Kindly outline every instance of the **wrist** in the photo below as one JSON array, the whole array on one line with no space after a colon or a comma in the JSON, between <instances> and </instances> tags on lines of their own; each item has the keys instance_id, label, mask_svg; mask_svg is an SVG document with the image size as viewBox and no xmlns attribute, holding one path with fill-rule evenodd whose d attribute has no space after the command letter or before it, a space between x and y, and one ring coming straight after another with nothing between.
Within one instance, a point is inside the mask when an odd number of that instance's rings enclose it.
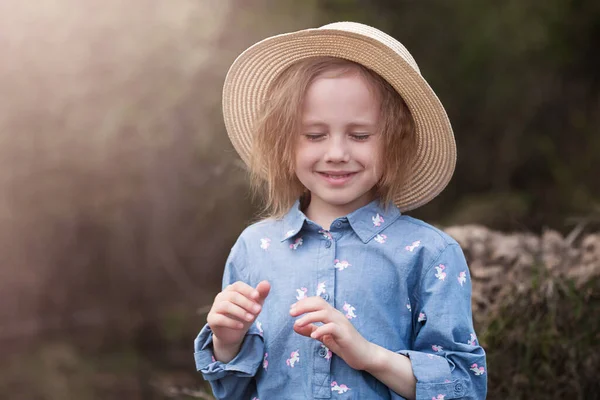
<instances>
[{"instance_id":1,"label":"wrist","mask_svg":"<svg viewBox=\"0 0 600 400\"><path fill-rule=\"evenodd\" d=\"M243 337L239 342L229 343L224 343L213 333L212 343L214 358L220 362L227 363L234 359L238 354L240 349L243 342Z\"/></svg>"},{"instance_id":2,"label":"wrist","mask_svg":"<svg viewBox=\"0 0 600 400\"><path fill-rule=\"evenodd\" d=\"M385 349L382 347L368 341L368 351L369 357L366 358L367 362L364 368L365 371L371 374L375 374L383 368L385 368L386 363L385 358Z\"/></svg>"}]
</instances>

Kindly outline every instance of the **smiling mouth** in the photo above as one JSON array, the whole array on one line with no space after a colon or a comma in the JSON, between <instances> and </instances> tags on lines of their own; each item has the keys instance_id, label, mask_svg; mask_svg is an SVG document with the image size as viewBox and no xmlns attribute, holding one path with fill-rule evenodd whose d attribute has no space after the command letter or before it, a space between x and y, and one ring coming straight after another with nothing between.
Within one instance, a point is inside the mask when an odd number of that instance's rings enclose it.
<instances>
[{"instance_id":1,"label":"smiling mouth","mask_svg":"<svg viewBox=\"0 0 600 400\"><path fill-rule=\"evenodd\" d=\"M342 174L337 173L335 174L330 174L322 172L319 172L319 174L327 178L332 179L345 179L350 177L356 173L354 172L353 172Z\"/></svg>"}]
</instances>

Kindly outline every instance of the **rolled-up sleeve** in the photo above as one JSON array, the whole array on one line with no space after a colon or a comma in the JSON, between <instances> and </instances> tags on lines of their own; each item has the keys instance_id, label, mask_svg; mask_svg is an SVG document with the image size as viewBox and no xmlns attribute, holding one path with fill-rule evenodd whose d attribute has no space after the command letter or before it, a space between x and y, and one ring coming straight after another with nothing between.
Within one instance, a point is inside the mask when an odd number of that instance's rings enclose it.
<instances>
[{"instance_id":1,"label":"rolled-up sleeve","mask_svg":"<svg viewBox=\"0 0 600 400\"><path fill-rule=\"evenodd\" d=\"M414 293L416 304L414 311L414 344L412 349L397 352L410 358L416 382L416 400L485 399L487 391L487 369L485 351L479 344L473 326L471 304L471 280L467 264L460 246L454 243L446 246L435 260L426 268ZM402 399L398 394L393 393L391 398Z\"/></svg>"},{"instance_id":2,"label":"rolled-up sleeve","mask_svg":"<svg viewBox=\"0 0 600 400\"><path fill-rule=\"evenodd\" d=\"M226 399L249 398L256 389L254 377L262 361L264 349L263 337L254 323L247 332L239 352L228 364L215 360L212 345L213 334L209 326L205 325L201 330L194 342L194 355L196 368L211 385L214 396L218 399ZM232 249L226 263L222 284L223 288L232 283L238 281L248 282L244 273L243 255L244 251L242 240L240 238Z\"/></svg>"}]
</instances>

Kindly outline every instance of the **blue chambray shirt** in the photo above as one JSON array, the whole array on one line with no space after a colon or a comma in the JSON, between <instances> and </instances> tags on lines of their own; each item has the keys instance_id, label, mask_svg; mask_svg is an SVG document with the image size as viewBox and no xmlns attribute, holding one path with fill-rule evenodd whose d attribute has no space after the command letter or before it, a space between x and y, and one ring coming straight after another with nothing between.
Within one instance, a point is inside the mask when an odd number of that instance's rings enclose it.
<instances>
[{"instance_id":1,"label":"blue chambray shirt","mask_svg":"<svg viewBox=\"0 0 600 400\"><path fill-rule=\"evenodd\" d=\"M203 327L195 341L195 366L211 384L215 396L220 399L270 400L275 399L403 399L369 373L353 369L318 341L293 332L294 318L289 315L289 306L305 296L320 296L345 315L364 338L380 346L409 357L417 380L416 398L420 400L484 399L487 391L487 376L485 352L478 342L472 323L470 274L462 251L456 241L440 230L419 220L403 215L393 204L384 210L376 199L369 204L333 222L328 232L305 216L297 202L283 219L261 221L246 228L231 250L224 270L223 287L239 280L255 287L263 279L271 282L271 290L260 314L248 332L238 355L227 364L215 360L212 353L212 333L208 326Z\"/></svg>"}]
</instances>

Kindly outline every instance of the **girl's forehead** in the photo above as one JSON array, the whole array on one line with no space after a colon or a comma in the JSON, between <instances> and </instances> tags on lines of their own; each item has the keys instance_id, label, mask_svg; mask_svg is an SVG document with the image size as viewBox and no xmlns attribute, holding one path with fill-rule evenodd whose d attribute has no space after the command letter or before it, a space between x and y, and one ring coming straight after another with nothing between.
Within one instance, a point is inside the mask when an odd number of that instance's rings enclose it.
<instances>
[{"instance_id":1,"label":"girl's forehead","mask_svg":"<svg viewBox=\"0 0 600 400\"><path fill-rule=\"evenodd\" d=\"M315 123L322 122L323 118L338 116L352 117L354 123L371 123L379 108L379 98L374 94L367 81L358 74L348 74L336 77L316 79L308 89L305 95L302 118L304 123Z\"/></svg>"}]
</instances>

